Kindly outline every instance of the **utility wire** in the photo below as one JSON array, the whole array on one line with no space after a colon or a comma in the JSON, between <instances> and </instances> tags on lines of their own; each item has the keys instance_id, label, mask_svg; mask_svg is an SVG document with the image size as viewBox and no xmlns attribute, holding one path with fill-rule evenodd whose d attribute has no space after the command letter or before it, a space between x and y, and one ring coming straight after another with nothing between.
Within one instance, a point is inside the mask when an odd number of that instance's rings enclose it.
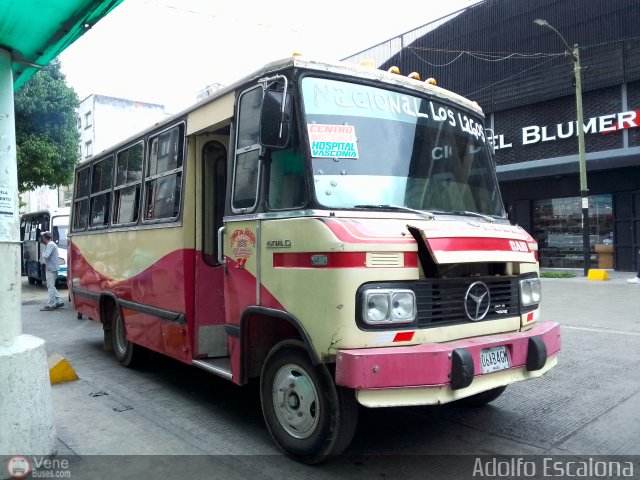
<instances>
[{"instance_id":1,"label":"utility wire","mask_svg":"<svg viewBox=\"0 0 640 480\"><path fill-rule=\"evenodd\" d=\"M237 23L267 28L296 33L300 33L300 31L296 29L273 25L268 23L248 22L240 18L232 18L208 12L203 12L186 8L149 1L144 1L145 4L157 7L198 16L205 16L213 19L225 21L230 21Z\"/></svg>"},{"instance_id":2,"label":"utility wire","mask_svg":"<svg viewBox=\"0 0 640 480\"><path fill-rule=\"evenodd\" d=\"M552 57L524 70L500 80L492 84L483 87L475 91L468 93L464 94L465 97L469 97L496 85L504 82L529 71L539 67L553 60L558 57Z\"/></svg>"},{"instance_id":3,"label":"utility wire","mask_svg":"<svg viewBox=\"0 0 640 480\"><path fill-rule=\"evenodd\" d=\"M434 67L440 67L449 66L464 55L467 55L482 61L493 62L515 59L527 59L554 58L562 56L566 56L566 53L538 53L496 52L484 52L460 50L413 47L406 48L423 62ZM415 50L449 53L459 53L454 59L444 64L435 64L428 61L418 54Z\"/></svg>"}]
</instances>

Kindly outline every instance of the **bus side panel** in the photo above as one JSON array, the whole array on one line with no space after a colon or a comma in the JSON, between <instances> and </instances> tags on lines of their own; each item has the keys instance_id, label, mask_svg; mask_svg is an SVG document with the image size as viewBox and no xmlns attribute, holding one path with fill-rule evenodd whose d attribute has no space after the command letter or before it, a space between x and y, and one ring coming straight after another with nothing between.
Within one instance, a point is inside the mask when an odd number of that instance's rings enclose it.
<instances>
[{"instance_id":1,"label":"bus side panel","mask_svg":"<svg viewBox=\"0 0 640 480\"><path fill-rule=\"evenodd\" d=\"M186 363L190 362L190 352L186 342L186 333L187 329L185 325L160 319L154 316L125 308L122 308L127 332L127 339L135 344L143 346L149 349L166 355Z\"/></svg>"},{"instance_id":2,"label":"bus side panel","mask_svg":"<svg viewBox=\"0 0 640 480\"><path fill-rule=\"evenodd\" d=\"M178 249L167 253L153 262L149 256L148 266L130 277L118 278L126 272L127 265L135 264L138 260L128 255L118 259L112 258L110 262L97 260L94 267L89 259L86 259L74 241L70 250L72 275L73 304L77 311L98 320L100 316L98 302L90 297L105 294L113 296L120 302L132 302L125 307L120 303L124 316L128 340L140 345L189 363L191 354L189 330L187 322L193 317L193 302L186 299L193 298L194 249ZM161 310L163 319L149 311L147 307ZM150 255L151 251L143 252L137 251L137 256ZM110 276L113 271L115 279Z\"/></svg>"},{"instance_id":3,"label":"bus side panel","mask_svg":"<svg viewBox=\"0 0 640 480\"><path fill-rule=\"evenodd\" d=\"M98 299L94 299L78 294L74 294L76 295L72 295L72 304L74 309L79 313L85 316L95 320L99 320L100 316L99 309L99 303Z\"/></svg>"}]
</instances>

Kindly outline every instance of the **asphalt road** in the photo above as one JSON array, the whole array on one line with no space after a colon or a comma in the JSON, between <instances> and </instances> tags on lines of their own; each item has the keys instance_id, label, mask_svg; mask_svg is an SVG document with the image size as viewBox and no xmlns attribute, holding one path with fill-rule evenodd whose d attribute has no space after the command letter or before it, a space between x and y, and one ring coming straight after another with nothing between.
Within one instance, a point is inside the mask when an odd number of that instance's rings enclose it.
<instances>
[{"instance_id":1,"label":"asphalt road","mask_svg":"<svg viewBox=\"0 0 640 480\"><path fill-rule=\"evenodd\" d=\"M48 353L60 353L74 366L81 380L52 387L60 454L74 460L73 478L95 478L106 471L116 471L111 478L139 478L151 462L164 473L178 468L181 476L198 478L437 478L438 471L450 479L457 467L459 478L472 478L473 458L480 456L549 456L640 455L640 285L627 285L625 275L615 274L609 282L588 282L585 278L563 279L543 279L543 317L561 323L563 348L558 366L542 378L512 385L497 401L482 409L468 409L451 405L418 408L362 409L356 437L344 456L315 467L303 466L281 455L270 438L262 419L257 389L253 386L240 388L207 373L157 355L148 366L137 370L122 368L110 353L102 351L102 328L94 321L77 319L69 305L52 312L39 312L46 299L46 289L23 282L23 331L45 339ZM122 455L126 457L97 457L93 455ZM151 455L155 457L127 457L131 455ZM640 476L638 464L633 476Z\"/></svg>"}]
</instances>

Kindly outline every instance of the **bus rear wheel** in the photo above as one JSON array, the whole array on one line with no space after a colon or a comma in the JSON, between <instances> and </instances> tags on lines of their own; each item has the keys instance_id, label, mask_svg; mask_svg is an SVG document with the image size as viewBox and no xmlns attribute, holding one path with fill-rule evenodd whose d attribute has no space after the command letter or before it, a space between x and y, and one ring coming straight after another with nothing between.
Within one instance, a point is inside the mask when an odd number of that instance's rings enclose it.
<instances>
[{"instance_id":1,"label":"bus rear wheel","mask_svg":"<svg viewBox=\"0 0 640 480\"><path fill-rule=\"evenodd\" d=\"M266 424L273 439L284 452L293 458L304 463L313 464L318 463L330 456L342 453L352 440L357 425L358 407L353 391L336 386L326 365L313 366L304 346L300 341L284 341L273 348L267 358L263 367L260 383L261 404Z\"/></svg>"},{"instance_id":2,"label":"bus rear wheel","mask_svg":"<svg viewBox=\"0 0 640 480\"><path fill-rule=\"evenodd\" d=\"M139 365L142 361L142 348L129 341L126 337L126 329L123 317L120 313L119 309L116 306L112 311L112 338L113 350L116 358L120 364L126 367L133 367Z\"/></svg>"}]
</instances>

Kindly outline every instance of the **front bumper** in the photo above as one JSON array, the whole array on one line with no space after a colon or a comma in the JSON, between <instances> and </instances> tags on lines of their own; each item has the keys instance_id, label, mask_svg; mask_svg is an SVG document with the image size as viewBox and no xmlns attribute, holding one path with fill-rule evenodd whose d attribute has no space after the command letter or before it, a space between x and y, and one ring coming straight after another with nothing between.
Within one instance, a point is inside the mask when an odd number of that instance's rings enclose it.
<instances>
[{"instance_id":1,"label":"front bumper","mask_svg":"<svg viewBox=\"0 0 640 480\"><path fill-rule=\"evenodd\" d=\"M560 351L560 325L553 322L543 322L526 331L483 336L436 344L423 344L413 346L339 350L336 356L336 384L356 390L358 401L365 406L389 406L445 403L494 388L530 378L539 377L555 366L557 362L556 354ZM481 350L497 346L506 346L510 362L510 368L492 373L482 374L480 359Z\"/></svg>"}]
</instances>

